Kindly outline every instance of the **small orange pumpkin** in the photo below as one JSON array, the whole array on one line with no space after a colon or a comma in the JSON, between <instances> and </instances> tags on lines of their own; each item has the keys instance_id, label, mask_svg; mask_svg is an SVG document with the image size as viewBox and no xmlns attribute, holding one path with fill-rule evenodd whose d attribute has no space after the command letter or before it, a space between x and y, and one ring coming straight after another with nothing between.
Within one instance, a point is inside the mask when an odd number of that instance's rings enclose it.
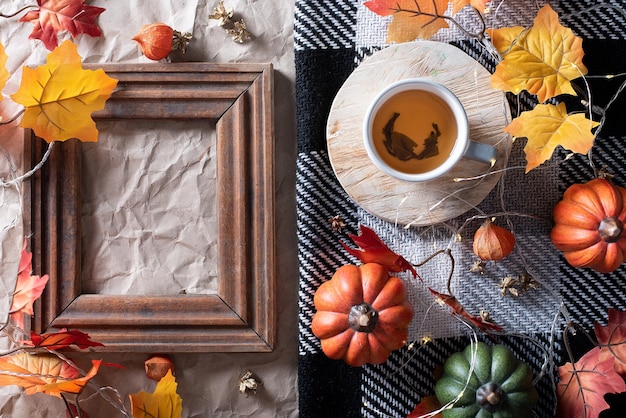
<instances>
[{"instance_id":1,"label":"small orange pumpkin","mask_svg":"<svg viewBox=\"0 0 626 418\"><path fill-rule=\"evenodd\" d=\"M330 280L322 284L315 293L314 300L316 311L312 320L312 332L320 339L323 352L331 359L342 359L351 366L358 367L366 363L377 364L385 362L393 350L399 349L406 343L408 336L408 328L413 316L413 309L409 302L405 285L401 279L390 275L384 267L376 263L367 263L360 266L352 265L345 265L338 269Z\"/></svg>"},{"instance_id":2,"label":"small orange pumpkin","mask_svg":"<svg viewBox=\"0 0 626 418\"><path fill-rule=\"evenodd\" d=\"M626 189L614 185L604 178L596 178L584 184L574 184L567 189L562 199L555 207L553 213L554 224L551 234L551 239L556 248L562 251L569 264L575 267L588 268L604 273L616 270L626 259L626 234L624 234L624 224L626 220Z\"/></svg>"},{"instance_id":3,"label":"small orange pumpkin","mask_svg":"<svg viewBox=\"0 0 626 418\"><path fill-rule=\"evenodd\" d=\"M493 224L491 220L487 219L475 233L473 244L473 252L482 260L491 260L496 261L501 260L511 253L515 244L515 239L512 233L508 230L502 227Z\"/></svg>"}]
</instances>

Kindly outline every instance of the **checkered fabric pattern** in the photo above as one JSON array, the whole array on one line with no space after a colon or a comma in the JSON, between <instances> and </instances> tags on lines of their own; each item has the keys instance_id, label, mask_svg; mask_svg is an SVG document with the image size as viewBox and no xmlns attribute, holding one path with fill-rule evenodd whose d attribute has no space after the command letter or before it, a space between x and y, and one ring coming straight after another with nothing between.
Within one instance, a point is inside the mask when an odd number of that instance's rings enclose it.
<instances>
[{"instance_id":1,"label":"checkered fabric pattern","mask_svg":"<svg viewBox=\"0 0 626 418\"><path fill-rule=\"evenodd\" d=\"M336 179L328 158L325 135L326 121L334 96L350 74L364 58L385 47L386 30L390 20L376 15L364 7L361 0L295 0L295 45L298 148L297 175L297 229L299 244L299 389L301 417L405 417L423 397L433 393L433 369L454 352L463 349L469 342L469 330L450 316L446 308L433 307L424 285L404 275L416 313L410 336L416 343L396 352L382 365L353 368L340 361L329 360L322 352L319 341L311 332L311 319L314 313L313 296L318 286L325 281L343 264L356 262L339 244L348 241L344 232L334 232L328 220L337 215L344 219L347 231L356 234L360 223L373 228L391 248L413 262L418 262L451 240L451 230L442 226L404 229L370 215L351 200ZM452 289L465 307L474 313L486 309L508 333L497 340L509 346L517 356L529 364L536 375L546 372L536 384L541 396L535 411L536 417L552 417L555 410L555 366L565 362L561 333L565 320L560 314L563 306L574 320L591 331L594 321L606 323L607 308L626 309L626 267L608 275L571 268L551 245L549 238L550 222L524 217L510 217L521 253L501 263L484 275L474 275L457 266ZM626 6L620 1L569 0L551 3L565 25L582 37L589 75L626 73ZM517 212L549 219L553 207L570 184L590 180L593 176L587 156L576 156L561 164L548 164L527 174L520 170L511 170L479 207L486 213ZM622 94L611 106L592 156L594 164L615 174L614 182L626 187L626 122L622 114L626 108L626 94ZM492 5L486 21L488 27L530 25L537 11L535 3L525 0L504 0ZM497 278L525 269L540 282L539 288L518 298L500 296ZM480 44L465 37L457 28L440 31L435 40L452 43L492 71L495 63L489 61ZM604 108L621 86L623 76L612 79L589 79L590 87L596 105ZM430 263L417 271L428 285L442 290L449 266L442 261ZM458 266L469 266L473 261L468 239L454 246L453 253ZM515 144L508 164L512 167L525 167L522 144ZM514 102L513 111L528 109L535 104L533 96L524 96ZM471 14L462 11L458 18L467 28L474 29ZM583 338L572 339L573 349L586 350ZM453 227L461 225L468 214L447 222ZM431 343L420 346L419 341L425 334L434 337ZM567 153L561 149L552 161L562 161Z\"/></svg>"}]
</instances>

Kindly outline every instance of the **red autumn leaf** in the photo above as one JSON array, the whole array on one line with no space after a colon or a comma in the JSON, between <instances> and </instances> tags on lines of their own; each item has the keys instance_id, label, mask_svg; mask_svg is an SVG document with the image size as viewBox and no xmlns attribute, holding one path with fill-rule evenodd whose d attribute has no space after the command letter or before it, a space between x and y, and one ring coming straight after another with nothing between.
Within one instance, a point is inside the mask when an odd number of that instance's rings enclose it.
<instances>
[{"instance_id":1,"label":"red autumn leaf","mask_svg":"<svg viewBox=\"0 0 626 418\"><path fill-rule=\"evenodd\" d=\"M89 418L87 414L81 409L80 412L76 405L67 403L67 407L70 411L66 411L66 418Z\"/></svg>"},{"instance_id":2,"label":"red autumn leaf","mask_svg":"<svg viewBox=\"0 0 626 418\"><path fill-rule=\"evenodd\" d=\"M417 277L417 273L414 267L405 259L388 248L373 230L360 224L360 235L356 236L352 234L347 234L360 249L355 249L348 247L345 243L341 243L346 250L352 255L359 259L362 263L368 263L372 262L377 263L385 267L389 271L394 272L411 271L413 277Z\"/></svg>"},{"instance_id":3,"label":"red autumn leaf","mask_svg":"<svg viewBox=\"0 0 626 418\"><path fill-rule=\"evenodd\" d=\"M95 20L105 9L100 7L85 5L85 0L36 0L39 7L26 13L19 21L24 22L32 21L34 24L34 28L28 39L40 39L48 50L53 50L58 44L58 40L57 35L59 31L65 30L69 31L72 37L75 38L82 33L95 37L103 35Z\"/></svg>"},{"instance_id":4,"label":"red autumn leaf","mask_svg":"<svg viewBox=\"0 0 626 418\"><path fill-rule=\"evenodd\" d=\"M455 314L464 318L480 330L484 332L495 331L501 331L502 327L492 322L485 320L481 316L471 315L454 296L440 293L431 288L428 288L438 301L449 306Z\"/></svg>"},{"instance_id":5,"label":"red autumn leaf","mask_svg":"<svg viewBox=\"0 0 626 418\"><path fill-rule=\"evenodd\" d=\"M77 330L68 330L64 328L57 332L41 334L41 335L31 331L31 341L24 341L25 344L38 348L44 348L50 350L57 350L67 348L72 345L75 345L81 349L97 346L104 346L102 343L96 342L90 340L88 334Z\"/></svg>"},{"instance_id":6,"label":"red autumn leaf","mask_svg":"<svg viewBox=\"0 0 626 418\"><path fill-rule=\"evenodd\" d=\"M626 379L626 311L620 311L613 309L608 309L608 322L606 326L602 326L598 323L594 323L594 328L597 339L600 346L600 358L603 360L609 357L614 357L615 361L614 365L615 371Z\"/></svg>"},{"instance_id":7,"label":"red autumn leaf","mask_svg":"<svg viewBox=\"0 0 626 418\"><path fill-rule=\"evenodd\" d=\"M561 418L585 418L598 417L601 411L607 409L609 405L604 398L605 393L620 393L626 391L626 382L614 371L614 361L613 357L602 360L600 356L600 347L595 347L584 355L573 365L569 362L558 368L559 378L557 389L558 404L556 417Z\"/></svg>"},{"instance_id":8,"label":"red autumn leaf","mask_svg":"<svg viewBox=\"0 0 626 418\"><path fill-rule=\"evenodd\" d=\"M431 416L430 414L435 411L441 408L442 406L436 396L433 395L422 398L421 402L417 404L412 412L407 415L407 418L416 418L424 416ZM438 418L442 417L441 413L432 416L434 418Z\"/></svg>"},{"instance_id":9,"label":"red autumn leaf","mask_svg":"<svg viewBox=\"0 0 626 418\"><path fill-rule=\"evenodd\" d=\"M42 277L31 275L32 265L32 254L26 251L26 239L21 252L21 257L18 272L18 276L10 310L11 317L20 328L24 328L24 314L33 315L33 302L40 297L48 281L49 276L45 275Z\"/></svg>"}]
</instances>

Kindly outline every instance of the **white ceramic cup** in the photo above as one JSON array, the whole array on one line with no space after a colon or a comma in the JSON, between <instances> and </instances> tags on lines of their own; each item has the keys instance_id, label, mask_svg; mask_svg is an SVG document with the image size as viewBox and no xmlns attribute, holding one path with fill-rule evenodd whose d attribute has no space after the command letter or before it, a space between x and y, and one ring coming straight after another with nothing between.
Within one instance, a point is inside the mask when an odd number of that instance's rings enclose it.
<instances>
[{"instance_id":1,"label":"white ceramic cup","mask_svg":"<svg viewBox=\"0 0 626 418\"><path fill-rule=\"evenodd\" d=\"M497 150L493 146L469 140L469 122L465 111L459 99L446 87L429 79L411 78L401 80L386 87L377 95L368 108L365 115L363 128L364 144L370 159L381 171L401 180L415 182L421 182L435 179L450 171L463 158L467 158L487 164L493 165L497 157ZM442 101L452 112L457 134L451 149L445 160L435 167L423 172L407 172L393 167L385 161L381 153L388 150L375 147L375 142L384 140L383 136L388 135L381 131L373 132L374 119L383 105L399 93L414 90L431 93ZM415 138L412 145L419 147L424 138ZM420 117L420 115L409 115L405 117ZM415 156L409 148L405 153L410 153ZM387 159L392 158L390 154L385 156ZM437 138L440 132L437 128Z\"/></svg>"}]
</instances>

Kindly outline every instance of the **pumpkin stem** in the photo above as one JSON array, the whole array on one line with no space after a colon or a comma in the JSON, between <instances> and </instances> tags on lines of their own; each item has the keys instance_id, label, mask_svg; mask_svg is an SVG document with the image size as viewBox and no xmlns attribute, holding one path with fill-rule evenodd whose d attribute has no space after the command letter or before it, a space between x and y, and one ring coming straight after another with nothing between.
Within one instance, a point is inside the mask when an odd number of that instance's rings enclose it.
<instances>
[{"instance_id":1,"label":"pumpkin stem","mask_svg":"<svg viewBox=\"0 0 626 418\"><path fill-rule=\"evenodd\" d=\"M622 233L623 229L623 224L616 216L612 216L602 220L598 228L598 232L602 240L606 242L612 243L618 241Z\"/></svg>"},{"instance_id":2,"label":"pumpkin stem","mask_svg":"<svg viewBox=\"0 0 626 418\"><path fill-rule=\"evenodd\" d=\"M479 405L488 412L492 412L496 411L498 406L505 396L505 393L499 385L493 382L490 382L483 385L477 389L476 394L476 400Z\"/></svg>"},{"instance_id":3,"label":"pumpkin stem","mask_svg":"<svg viewBox=\"0 0 626 418\"><path fill-rule=\"evenodd\" d=\"M364 302L364 303L352 306L348 316L349 324L351 328L358 332L364 332L368 333L374 330L379 318L378 313L372 306Z\"/></svg>"}]
</instances>

